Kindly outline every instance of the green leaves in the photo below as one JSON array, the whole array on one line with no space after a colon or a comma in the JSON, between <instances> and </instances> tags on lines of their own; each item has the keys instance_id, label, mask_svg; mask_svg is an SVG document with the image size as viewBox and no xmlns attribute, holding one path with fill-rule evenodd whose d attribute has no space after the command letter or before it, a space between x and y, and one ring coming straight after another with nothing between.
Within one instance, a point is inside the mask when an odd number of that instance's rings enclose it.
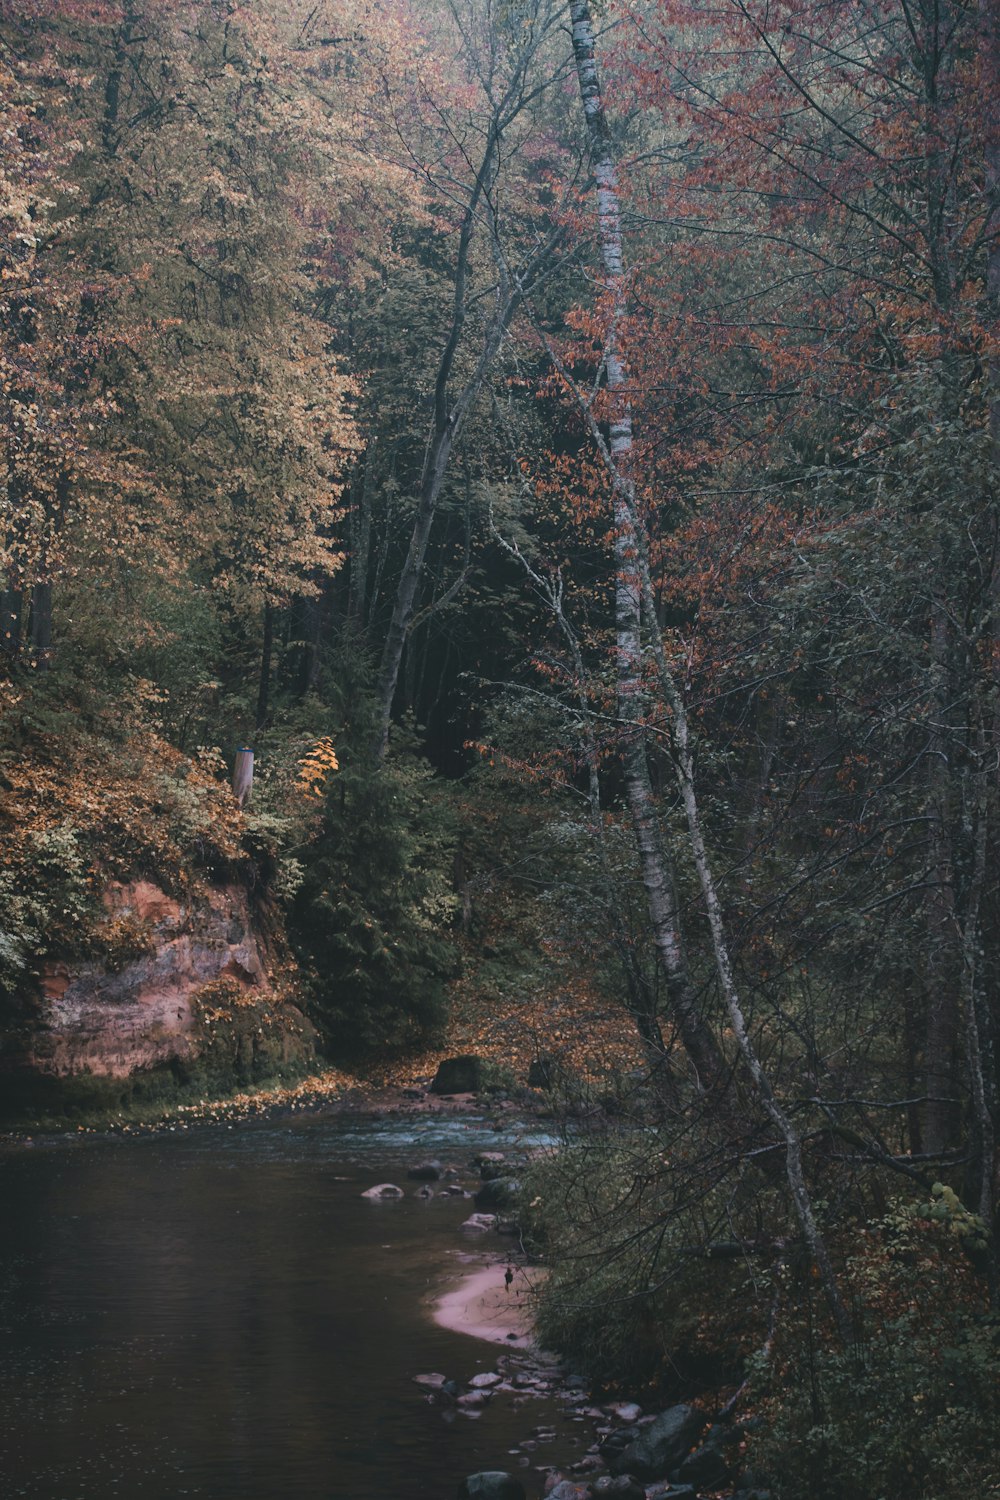
<instances>
[{"instance_id":1,"label":"green leaves","mask_svg":"<svg viewBox=\"0 0 1000 1500\"><path fill-rule=\"evenodd\" d=\"M371 770L364 741L361 748L345 749L339 773L332 779L315 836L299 853L303 874L289 914L292 936L307 979L313 1016L337 1049L347 1052L401 1048L432 1037L445 1016L445 984L456 972L457 954L449 934L457 903L452 883L455 831L452 812L429 767L410 753L397 754L378 772Z\"/></svg>"}]
</instances>

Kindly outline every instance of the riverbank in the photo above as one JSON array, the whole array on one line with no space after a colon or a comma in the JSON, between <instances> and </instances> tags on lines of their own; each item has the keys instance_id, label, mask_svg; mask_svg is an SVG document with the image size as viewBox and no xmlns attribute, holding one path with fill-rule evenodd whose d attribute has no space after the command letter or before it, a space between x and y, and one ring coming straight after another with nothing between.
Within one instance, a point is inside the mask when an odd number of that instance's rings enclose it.
<instances>
[{"instance_id":1,"label":"riverbank","mask_svg":"<svg viewBox=\"0 0 1000 1500\"><path fill-rule=\"evenodd\" d=\"M86 1099L87 1073L68 1078L63 1099L54 1087L45 1103L5 1120L0 1140L47 1133L119 1131L125 1133L181 1128L193 1122L224 1122L323 1107L400 1108L450 1109L457 1106L427 1093L439 1065L449 1057L475 1055L487 1066L498 1091L515 1095L519 1109L533 1069L543 1058L548 1075L582 1094L607 1090L643 1063L638 1042L618 1002L597 993L579 977L556 971L548 983L501 995L484 983L473 954L466 954L466 974L454 984L446 1029L435 1045L406 1055L347 1062L308 1062L292 1077L292 1071L228 1091L204 1081L153 1089L137 1074L114 1108Z\"/></svg>"},{"instance_id":2,"label":"riverbank","mask_svg":"<svg viewBox=\"0 0 1000 1500\"><path fill-rule=\"evenodd\" d=\"M14 1146L47 1137L118 1135L141 1135L182 1130L204 1124L235 1124L245 1121L278 1118L285 1114L333 1112L375 1116L396 1115L453 1116L468 1112L493 1114L499 1130L509 1114L543 1118L552 1116L551 1102L541 1090L520 1089L516 1101L500 1095L466 1093L443 1096L430 1092L428 1077L409 1088L380 1085L360 1076L331 1068L292 1083L267 1085L229 1095L177 1104L148 1114L123 1112L80 1119L45 1118L0 1132L0 1145Z\"/></svg>"},{"instance_id":3,"label":"riverbank","mask_svg":"<svg viewBox=\"0 0 1000 1500\"><path fill-rule=\"evenodd\" d=\"M457 1285L436 1300L433 1305L433 1319L439 1326L478 1339L511 1347L526 1347L534 1344L532 1301L545 1271L541 1268L516 1265L508 1261L500 1260L466 1273Z\"/></svg>"}]
</instances>

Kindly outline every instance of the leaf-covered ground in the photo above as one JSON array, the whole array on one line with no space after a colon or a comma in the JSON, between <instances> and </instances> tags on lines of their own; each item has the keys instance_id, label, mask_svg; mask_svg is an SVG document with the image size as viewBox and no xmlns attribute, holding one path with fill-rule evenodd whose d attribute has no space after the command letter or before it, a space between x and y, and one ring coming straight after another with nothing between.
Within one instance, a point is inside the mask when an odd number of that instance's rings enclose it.
<instances>
[{"instance_id":1,"label":"leaf-covered ground","mask_svg":"<svg viewBox=\"0 0 1000 1500\"><path fill-rule=\"evenodd\" d=\"M472 987L456 996L444 1045L371 1070L369 1080L384 1086L415 1086L430 1080L440 1061L455 1054L474 1053L512 1072L517 1084L525 1084L531 1062L543 1054L556 1058L568 1074L584 1082L597 1083L607 1076L639 1066L640 1057L632 1022L623 1007L596 992L584 974L570 980L561 975L559 984L522 994L500 996Z\"/></svg>"}]
</instances>

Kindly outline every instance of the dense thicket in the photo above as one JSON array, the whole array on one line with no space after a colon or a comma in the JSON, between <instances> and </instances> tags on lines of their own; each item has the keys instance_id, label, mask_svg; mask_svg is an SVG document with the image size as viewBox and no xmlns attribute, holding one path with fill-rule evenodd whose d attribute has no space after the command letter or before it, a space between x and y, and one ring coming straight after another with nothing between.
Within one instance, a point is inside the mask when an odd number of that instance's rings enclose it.
<instances>
[{"instance_id":1,"label":"dense thicket","mask_svg":"<svg viewBox=\"0 0 1000 1500\"><path fill-rule=\"evenodd\" d=\"M288 6L148 0L1 4L0 391L4 447L0 507L1 775L7 796L0 978L21 1007L40 953L78 941L102 878L139 868L182 882L193 868L251 870L284 904L313 1014L336 1047L399 1047L436 1031L461 954L516 919L516 946L578 951L620 997L648 1060L631 1127L626 1096L614 1142L545 1171L536 1233L557 1263L545 1319L605 1379L734 1373L754 1345L813 1402L783 1406L774 1429L789 1444L813 1426L818 1468L788 1471L783 1494L838 1494L838 1445L926 1398L935 1413L898 1483L870 1449L852 1494L949 1494L940 1453L966 1452L965 1480L986 1470L971 1429L994 1397L997 1355L984 1309L996 1284L1000 858L998 27L994 6L958 0L668 0ZM228 801L223 760L254 744L259 781L246 811ZM958 1311L914 1306L915 1266L956 1295ZM913 1357L897 1366L887 1352L894 1329Z\"/></svg>"}]
</instances>

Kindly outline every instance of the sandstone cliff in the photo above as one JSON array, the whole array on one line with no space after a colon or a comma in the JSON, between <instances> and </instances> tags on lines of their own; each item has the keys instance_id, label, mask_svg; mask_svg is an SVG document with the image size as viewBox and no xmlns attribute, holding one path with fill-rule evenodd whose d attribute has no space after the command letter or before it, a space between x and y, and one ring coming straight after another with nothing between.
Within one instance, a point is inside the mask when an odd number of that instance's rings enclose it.
<instances>
[{"instance_id":1,"label":"sandstone cliff","mask_svg":"<svg viewBox=\"0 0 1000 1500\"><path fill-rule=\"evenodd\" d=\"M220 1091L260 1079L299 1072L313 1056L313 1028L273 983L274 956L245 890L237 885L209 887L185 900L177 900L148 880L111 885L104 894L103 952L88 961L47 960L41 967L38 988L0 1056L0 1089L13 1112L39 1107L57 1115L79 1109L113 1110L202 1091Z\"/></svg>"}]
</instances>

